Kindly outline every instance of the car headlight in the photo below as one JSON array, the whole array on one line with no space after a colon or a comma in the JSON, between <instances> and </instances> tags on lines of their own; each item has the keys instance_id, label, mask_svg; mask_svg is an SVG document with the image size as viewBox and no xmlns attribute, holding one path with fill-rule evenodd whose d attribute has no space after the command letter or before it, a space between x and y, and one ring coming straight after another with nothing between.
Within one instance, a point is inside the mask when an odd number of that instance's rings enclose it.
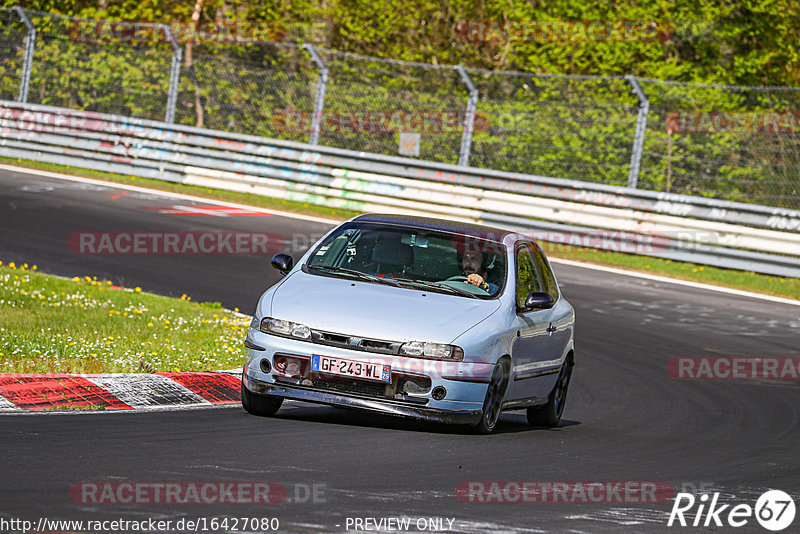
<instances>
[{"instance_id":1,"label":"car headlight","mask_svg":"<svg viewBox=\"0 0 800 534\"><path fill-rule=\"evenodd\" d=\"M430 343L426 343L418 341L406 342L401 346L399 351L400 355L423 358L456 361L462 361L464 355L463 351L460 347L453 345Z\"/></svg>"},{"instance_id":2,"label":"car headlight","mask_svg":"<svg viewBox=\"0 0 800 534\"><path fill-rule=\"evenodd\" d=\"M261 321L259 330L263 332L277 335L302 339L309 339L311 336L311 331L309 327L302 324L284 320L266 317Z\"/></svg>"}]
</instances>

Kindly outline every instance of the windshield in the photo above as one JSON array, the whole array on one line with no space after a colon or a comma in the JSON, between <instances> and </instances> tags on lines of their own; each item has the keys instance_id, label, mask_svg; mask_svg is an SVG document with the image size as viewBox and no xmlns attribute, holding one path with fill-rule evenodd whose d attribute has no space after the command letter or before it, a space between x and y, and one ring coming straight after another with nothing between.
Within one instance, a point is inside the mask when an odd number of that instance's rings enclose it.
<instances>
[{"instance_id":1,"label":"windshield","mask_svg":"<svg viewBox=\"0 0 800 534\"><path fill-rule=\"evenodd\" d=\"M312 254L305 266L311 273L349 278L422 290L442 292L469 298L492 298L502 291L506 278L506 247L500 243L475 236L389 225L352 223L343 226L325 239Z\"/></svg>"}]
</instances>

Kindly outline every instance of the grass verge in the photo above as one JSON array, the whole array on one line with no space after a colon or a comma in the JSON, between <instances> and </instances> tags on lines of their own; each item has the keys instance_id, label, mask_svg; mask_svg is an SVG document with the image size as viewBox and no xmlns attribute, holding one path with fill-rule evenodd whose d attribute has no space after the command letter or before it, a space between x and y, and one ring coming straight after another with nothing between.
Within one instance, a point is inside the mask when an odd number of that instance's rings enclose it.
<instances>
[{"instance_id":1,"label":"grass verge","mask_svg":"<svg viewBox=\"0 0 800 534\"><path fill-rule=\"evenodd\" d=\"M43 274L36 271L36 266L5 264L0 264L0 373L86 373L192 371L209 371L234 368L241 365L243 358L242 344L248 322L216 303L195 303L185 296L178 299L143 293L140 288L124 289L89 277L68 279Z\"/></svg>"},{"instance_id":2,"label":"grass verge","mask_svg":"<svg viewBox=\"0 0 800 534\"><path fill-rule=\"evenodd\" d=\"M622 253L609 252L560 244L542 244L549 256L616 267L680 279L750 291L788 298L800 299L800 279L765 275L751 272L739 271ZM0 157L1 163L57 172L168 191L280 210L329 218L333 220L342 220L355 216L357 212L246 194L179 184L60 165Z\"/></svg>"}]
</instances>

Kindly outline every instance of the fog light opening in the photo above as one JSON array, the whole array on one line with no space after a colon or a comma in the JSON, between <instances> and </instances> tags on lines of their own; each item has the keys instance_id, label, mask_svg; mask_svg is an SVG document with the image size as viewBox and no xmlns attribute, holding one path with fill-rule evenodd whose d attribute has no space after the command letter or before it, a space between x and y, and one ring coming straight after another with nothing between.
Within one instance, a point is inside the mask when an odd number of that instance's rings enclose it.
<instances>
[{"instance_id":1,"label":"fog light opening","mask_svg":"<svg viewBox=\"0 0 800 534\"><path fill-rule=\"evenodd\" d=\"M266 373L270 373L272 367L270 362L268 358L264 358L260 360L260 368L262 372Z\"/></svg>"},{"instance_id":2,"label":"fog light opening","mask_svg":"<svg viewBox=\"0 0 800 534\"><path fill-rule=\"evenodd\" d=\"M432 398L437 401L442 400L445 398L446 394L446 389L442 386L436 386L432 391Z\"/></svg>"}]
</instances>

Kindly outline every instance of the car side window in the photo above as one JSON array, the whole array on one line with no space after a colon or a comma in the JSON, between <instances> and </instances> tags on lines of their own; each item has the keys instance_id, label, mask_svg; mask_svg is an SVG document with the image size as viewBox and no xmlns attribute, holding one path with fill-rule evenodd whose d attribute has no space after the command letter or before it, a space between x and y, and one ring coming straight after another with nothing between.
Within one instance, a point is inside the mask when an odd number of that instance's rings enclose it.
<instances>
[{"instance_id":1,"label":"car side window","mask_svg":"<svg viewBox=\"0 0 800 534\"><path fill-rule=\"evenodd\" d=\"M541 278L541 284L544 288L543 290L551 296L553 297L554 301L559 299L559 289L553 272L549 265L545 255L540 246L536 245L534 253L534 259L536 266Z\"/></svg>"},{"instance_id":2,"label":"car side window","mask_svg":"<svg viewBox=\"0 0 800 534\"><path fill-rule=\"evenodd\" d=\"M524 244L518 246L516 250L516 263L517 273L516 302L518 307L523 307L527 296L532 292L538 292L543 291L539 279L535 263L529 246Z\"/></svg>"}]
</instances>

